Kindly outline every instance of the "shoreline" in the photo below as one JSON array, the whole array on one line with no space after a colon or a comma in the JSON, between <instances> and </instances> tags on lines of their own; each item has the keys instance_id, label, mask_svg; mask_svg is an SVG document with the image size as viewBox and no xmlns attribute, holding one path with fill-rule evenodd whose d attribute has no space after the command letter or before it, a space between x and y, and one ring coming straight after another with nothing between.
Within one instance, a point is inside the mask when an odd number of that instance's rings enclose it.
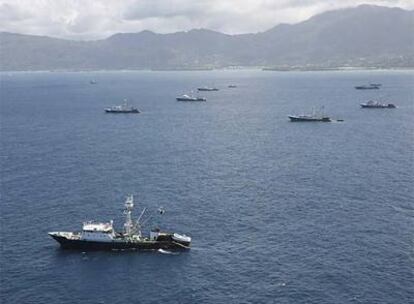
<instances>
[{"instance_id":1,"label":"shoreline","mask_svg":"<svg viewBox=\"0 0 414 304\"><path fill-rule=\"evenodd\" d=\"M372 71L414 71L414 67L406 67L384 68L375 68L353 67L324 68L278 68L256 67L242 67L238 68L221 68L211 69L207 68L205 69L201 68L197 69L106 69L86 70L78 69L74 70L68 69L44 70L0 70L0 74L15 73L89 73L106 72L104 73L113 72L203 72L226 71L246 71L250 70L268 72L333 72Z\"/></svg>"}]
</instances>

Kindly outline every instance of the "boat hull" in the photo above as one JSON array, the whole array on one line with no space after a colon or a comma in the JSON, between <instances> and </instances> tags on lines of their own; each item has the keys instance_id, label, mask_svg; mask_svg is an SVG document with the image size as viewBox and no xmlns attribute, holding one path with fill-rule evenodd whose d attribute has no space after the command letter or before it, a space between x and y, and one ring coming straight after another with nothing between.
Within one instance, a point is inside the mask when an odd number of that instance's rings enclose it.
<instances>
[{"instance_id":1,"label":"boat hull","mask_svg":"<svg viewBox=\"0 0 414 304\"><path fill-rule=\"evenodd\" d=\"M199 88L196 90L206 92L215 91L219 91L219 89L215 88Z\"/></svg>"},{"instance_id":2,"label":"boat hull","mask_svg":"<svg viewBox=\"0 0 414 304\"><path fill-rule=\"evenodd\" d=\"M109 109L105 110L106 113L117 114L136 114L140 113L139 110L118 110L120 111L112 110L107 110Z\"/></svg>"},{"instance_id":3,"label":"boat hull","mask_svg":"<svg viewBox=\"0 0 414 304\"><path fill-rule=\"evenodd\" d=\"M204 102L207 100L203 98L193 99L180 98L176 98L177 101L190 102Z\"/></svg>"},{"instance_id":4,"label":"boat hull","mask_svg":"<svg viewBox=\"0 0 414 304\"><path fill-rule=\"evenodd\" d=\"M157 241L142 240L140 241L116 240L108 242L109 241L101 241L103 242L75 239L69 239L63 236L52 234L48 234L59 243L62 249L67 249L89 251L97 251L120 250L156 250L160 249L171 250L185 250L190 248L190 243L171 240Z\"/></svg>"},{"instance_id":5,"label":"boat hull","mask_svg":"<svg viewBox=\"0 0 414 304\"><path fill-rule=\"evenodd\" d=\"M379 105L374 106L370 105L361 104L361 108L376 109L392 109L397 107L394 105L381 105L377 106Z\"/></svg>"},{"instance_id":6,"label":"boat hull","mask_svg":"<svg viewBox=\"0 0 414 304\"><path fill-rule=\"evenodd\" d=\"M379 86L356 86L355 89L360 90L368 90L375 89L379 89Z\"/></svg>"},{"instance_id":7,"label":"boat hull","mask_svg":"<svg viewBox=\"0 0 414 304\"><path fill-rule=\"evenodd\" d=\"M290 121L293 122L331 122L331 119L328 117L319 118L315 118L307 117L308 118L301 117L289 116Z\"/></svg>"}]
</instances>

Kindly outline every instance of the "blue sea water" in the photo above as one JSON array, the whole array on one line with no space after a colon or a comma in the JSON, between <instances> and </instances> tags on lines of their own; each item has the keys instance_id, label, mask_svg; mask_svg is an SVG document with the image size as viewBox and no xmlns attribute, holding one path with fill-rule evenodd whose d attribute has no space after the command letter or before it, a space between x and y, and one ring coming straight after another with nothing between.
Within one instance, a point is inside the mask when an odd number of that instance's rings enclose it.
<instances>
[{"instance_id":1,"label":"blue sea water","mask_svg":"<svg viewBox=\"0 0 414 304\"><path fill-rule=\"evenodd\" d=\"M413 189L414 73L409 71L307 72L268 72L245 71L154 72L2 73L0 94L1 218L1 303L344 303L412 303L414 296L414 193ZM145 207L152 211L163 205L167 212L161 217L156 217L152 224L193 236L193 250L175 255L154 252L88 252L64 251L47 235L48 231L80 229L82 221L93 219L105 221L114 219L117 227L121 228L123 200L127 193L134 193L138 209ZM330 116L345 121L330 123L290 123L286 115L310 112L312 107L323 106ZM176 96L202 85L215 85L222 90L203 94L209 99L206 103L181 103L174 101ZM138 115L109 115L103 113L103 107L121 103L126 97L143 112ZM395 103L398 109L372 110L360 109L358 104L373 98ZM353 86L368 83L383 83L381 90L358 91ZM227 84L236 84L238 88L228 89ZM88 84L91 79L98 81L96 85Z\"/></svg>"}]
</instances>

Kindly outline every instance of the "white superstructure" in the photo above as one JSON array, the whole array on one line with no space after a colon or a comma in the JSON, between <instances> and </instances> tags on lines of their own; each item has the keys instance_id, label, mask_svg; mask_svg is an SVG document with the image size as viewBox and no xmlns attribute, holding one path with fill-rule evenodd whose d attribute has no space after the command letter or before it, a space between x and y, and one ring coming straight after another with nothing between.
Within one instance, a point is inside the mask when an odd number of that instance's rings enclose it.
<instances>
[{"instance_id":1,"label":"white superstructure","mask_svg":"<svg viewBox=\"0 0 414 304\"><path fill-rule=\"evenodd\" d=\"M94 221L84 222L83 224L83 228L81 233L80 234L80 239L82 240L99 241L111 241L115 237L115 233L113 227L113 221L111 220L110 222L106 223L92 222Z\"/></svg>"}]
</instances>

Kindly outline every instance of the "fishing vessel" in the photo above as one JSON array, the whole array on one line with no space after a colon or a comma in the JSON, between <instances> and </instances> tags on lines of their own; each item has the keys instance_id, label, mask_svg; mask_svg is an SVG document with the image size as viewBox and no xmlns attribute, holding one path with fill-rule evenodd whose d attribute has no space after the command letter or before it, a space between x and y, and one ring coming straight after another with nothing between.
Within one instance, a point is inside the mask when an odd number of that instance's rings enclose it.
<instances>
[{"instance_id":1,"label":"fishing vessel","mask_svg":"<svg viewBox=\"0 0 414 304\"><path fill-rule=\"evenodd\" d=\"M355 86L355 89L361 90L374 89L380 89L381 84L377 84L371 83L373 84L365 85Z\"/></svg>"},{"instance_id":2,"label":"fishing vessel","mask_svg":"<svg viewBox=\"0 0 414 304\"><path fill-rule=\"evenodd\" d=\"M219 91L219 89L215 87L200 87L196 89L199 91Z\"/></svg>"},{"instance_id":3,"label":"fishing vessel","mask_svg":"<svg viewBox=\"0 0 414 304\"><path fill-rule=\"evenodd\" d=\"M312 110L312 114L292 115L290 115L288 116L291 122L330 122L332 121L330 117L326 116L323 112L323 106L321 109L321 113L316 113L314 109Z\"/></svg>"},{"instance_id":4,"label":"fishing vessel","mask_svg":"<svg viewBox=\"0 0 414 304\"><path fill-rule=\"evenodd\" d=\"M289 118L292 122L330 122L332 121L330 117L325 116L321 117L317 117L310 115L290 115Z\"/></svg>"},{"instance_id":5,"label":"fishing vessel","mask_svg":"<svg viewBox=\"0 0 414 304\"><path fill-rule=\"evenodd\" d=\"M365 103L361 103L360 106L363 108L372 108L376 109L381 108L396 108L396 106L395 105L390 103L386 104L381 103L377 101L369 100L371 101L369 101Z\"/></svg>"},{"instance_id":6,"label":"fishing vessel","mask_svg":"<svg viewBox=\"0 0 414 304\"><path fill-rule=\"evenodd\" d=\"M191 102L196 101L206 101L206 98L197 96L194 96L185 94L177 97L176 96L176 100L179 101L187 101Z\"/></svg>"},{"instance_id":7,"label":"fishing vessel","mask_svg":"<svg viewBox=\"0 0 414 304\"><path fill-rule=\"evenodd\" d=\"M140 113L140 111L135 107L129 105L125 102L124 104L120 105L112 106L104 109L106 113L119 114L133 113L134 114Z\"/></svg>"},{"instance_id":8,"label":"fishing vessel","mask_svg":"<svg viewBox=\"0 0 414 304\"><path fill-rule=\"evenodd\" d=\"M164 232L157 228L150 231L149 235L144 236L141 230L142 226L152 217L147 218L145 221L141 221L146 211L145 207L137 220L133 221L131 214L134 206L134 199L132 194L126 197L124 212L126 218L123 231L117 232L113 225L113 220L104 223L100 222L88 221L83 223L82 230L78 232L65 232L61 231L47 233L60 244L62 248L69 249L94 250L123 250L127 249L136 250L155 250L162 249L167 250L190 249L191 237L181 234L169 232ZM159 213L165 212L161 207Z\"/></svg>"}]
</instances>

